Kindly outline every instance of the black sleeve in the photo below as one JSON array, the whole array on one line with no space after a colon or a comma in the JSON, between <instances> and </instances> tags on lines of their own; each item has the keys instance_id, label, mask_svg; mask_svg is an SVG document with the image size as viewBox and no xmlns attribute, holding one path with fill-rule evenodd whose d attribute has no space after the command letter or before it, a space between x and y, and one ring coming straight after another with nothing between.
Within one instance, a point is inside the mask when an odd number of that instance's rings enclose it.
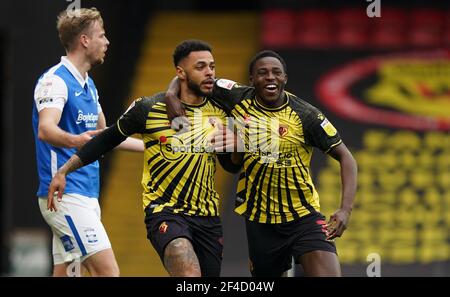
<instances>
[{"instance_id":1,"label":"black sleeve","mask_svg":"<svg viewBox=\"0 0 450 297\"><path fill-rule=\"evenodd\" d=\"M251 98L254 88L246 86L241 85L233 81L225 79L217 79L215 82L212 94L211 99L221 106L227 113L231 113L235 105L248 97Z\"/></svg>"},{"instance_id":2,"label":"black sleeve","mask_svg":"<svg viewBox=\"0 0 450 297\"><path fill-rule=\"evenodd\" d=\"M117 126L121 134L125 136L129 136L136 133L140 133L142 134L145 129L146 120L148 113L148 106L147 101L145 101L141 98L134 101L123 115L119 119L117 122Z\"/></svg>"},{"instance_id":3,"label":"black sleeve","mask_svg":"<svg viewBox=\"0 0 450 297\"><path fill-rule=\"evenodd\" d=\"M99 159L102 155L111 150L125 140L127 137L122 134L119 130L116 124L115 124L96 136L87 143L76 153L83 163L83 165L89 164Z\"/></svg>"},{"instance_id":4,"label":"black sleeve","mask_svg":"<svg viewBox=\"0 0 450 297\"><path fill-rule=\"evenodd\" d=\"M225 170L228 172L233 173L237 173L241 170L242 166L243 165L237 165L234 163L233 163L231 159L231 154L233 153L219 153L217 155L219 162L224 169Z\"/></svg>"},{"instance_id":5,"label":"black sleeve","mask_svg":"<svg viewBox=\"0 0 450 297\"><path fill-rule=\"evenodd\" d=\"M334 147L341 143L342 141L338 132L332 124L318 109L313 109L307 116L304 120L304 125L305 139L306 143L311 145L320 149L326 153Z\"/></svg>"}]
</instances>

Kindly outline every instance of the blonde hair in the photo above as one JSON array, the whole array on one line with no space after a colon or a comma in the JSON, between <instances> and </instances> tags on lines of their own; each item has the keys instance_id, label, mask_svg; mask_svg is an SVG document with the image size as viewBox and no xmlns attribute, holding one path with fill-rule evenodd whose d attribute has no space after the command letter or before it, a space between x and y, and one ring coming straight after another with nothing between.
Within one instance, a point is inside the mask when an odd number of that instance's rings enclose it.
<instances>
[{"instance_id":1,"label":"blonde hair","mask_svg":"<svg viewBox=\"0 0 450 297\"><path fill-rule=\"evenodd\" d=\"M101 16L99 11L94 7L88 9L84 8L77 9L73 11L71 10L65 10L60 13L57 18L57 28L59 35L60 40L62 44L67 51L70 51L74 44L75 39L79 36L79 34L87 30L93 24L98 21L101 26L103 26L103 20Z\"/></svg>"}]
</instances>

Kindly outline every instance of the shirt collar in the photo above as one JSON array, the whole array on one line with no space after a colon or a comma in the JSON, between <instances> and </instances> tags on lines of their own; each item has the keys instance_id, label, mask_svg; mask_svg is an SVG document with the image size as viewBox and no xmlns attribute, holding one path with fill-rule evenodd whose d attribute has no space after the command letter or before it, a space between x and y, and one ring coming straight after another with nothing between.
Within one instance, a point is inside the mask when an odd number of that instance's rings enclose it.
<instances>
[{"instance_id":1,"label":"shirt collar","mask_svg":"<svg viewBox=\"0 0 450 297\"><path fill-rule=\"evenodd\" d=\"M62 56L61 58L61 62L69 71L76 79L83 88L85 87L88 82L89 77L87 73L86 76L86 78L84 79L78 70L70 61L66 56Z\"/></svg>"},{"instance_id":2,"label":"shirt collar","mask_svg":"<svg viewBox=\"0 0 450 297\"><path fill-rule=\"evenodd\" d=\"M281 106L273 108L267 107L260 103L256 97L255 98L256 105L260 108L264 110L274 112L279 111L283 109L288 106L289 102L289 95L287 92L283 91L283 92L285 96L285 101Z\"/></svg>"}]
</instances>

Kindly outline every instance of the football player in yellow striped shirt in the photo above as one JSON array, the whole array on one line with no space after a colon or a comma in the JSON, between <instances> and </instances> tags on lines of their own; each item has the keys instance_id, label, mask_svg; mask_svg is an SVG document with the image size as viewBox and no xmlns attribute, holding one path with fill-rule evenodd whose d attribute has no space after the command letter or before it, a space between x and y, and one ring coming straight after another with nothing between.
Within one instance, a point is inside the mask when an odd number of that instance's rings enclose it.
<instances>
[{"instance_id":1,"label":"football player in yellow striped shirt","mask_svg":"<svg viewBox=\"0 0 450 297\"><path fill-rule=\"evenodd\" d=\"M245 217L252 276L280 276L291 267L291 259L302 265L306 276L341 276L341 271L333 239L342 235L348 223L356 191L357 166L354 158L341 139L338 132L322 112L307 102L284 90L287 81L286 64L280 55L272 51L262 51L253 58L249 67L251 87L243 86L229 80L221 79L216 81L210 97L234 116L237 129L245 145L244 153L234 153L241 156L243 166L238 187L235 211ZM328 224L320 211L319 196L311 178L310 162L314 146L318 148L340 162L342 183L341 207L332 215ZM175 105L169 109L175 111L179 116L183 114L175 97L178 87L174 80L167 93L167 103Z\"/></svg>"},{"instance_id":2,"label":"football player in yellow striped shirt","mask_svg":"<svg viewBox=\"0 0 450 297\"><path fill-rule=\"evenodd\" d=\"M116 123L89 142L62 167L58 171L53 179L49 190L48 207L53 210L56 202L52 199L56 190L59 196L64 191L65 175L92 162L124 140L127 136L137 133L141 134L145 145L142 184L144 190L143 199L147 236L158 253L166 269L171 276L219 276L221 267L223 243L222 227L218 207L219 196L215 190L214 176L216 163L215 145L223 144L226 148L228 144L220 141L214 142L216 137L226 135L230 131L224 128L226 114L216 103L204 95L210 93L214 85L215 65L210 46L202 41L190 40L177 45L174 54L174 62L181 85L181 97L186 110L186 114L192 125L177 131L172 128L167 116L163 93L137 99ZM219 154L219 161L227 154Z\"/></svg>"}]
</instances>

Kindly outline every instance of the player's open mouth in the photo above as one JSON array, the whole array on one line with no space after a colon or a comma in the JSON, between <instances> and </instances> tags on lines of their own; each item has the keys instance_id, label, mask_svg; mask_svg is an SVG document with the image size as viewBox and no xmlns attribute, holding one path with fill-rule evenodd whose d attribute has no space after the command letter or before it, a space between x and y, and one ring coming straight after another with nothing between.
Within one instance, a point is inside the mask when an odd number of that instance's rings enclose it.
<instances>
[{"instance_id":1,"label":"player's open mouth","mask_svg":"<svg viewBox=\"0 0 450 297\"><path fill-rule=\"evenodd\" d=\"M278 89L277 85L273 84L269 84L265 86L264 89L270 92L273 92L277 90Z\"/></svg>"},{"instance_id":2,"label":"player's open mouth","mask_svg":"<svg viewBox=\"0 0 450 297\"><path fill-rule=\"evenodd\" d=\"M202 82L202 85L209 89L212 88L213 88L214 84L214 80L210 79L212 80L206 80Z\"/></svg>"}]
</instances>

